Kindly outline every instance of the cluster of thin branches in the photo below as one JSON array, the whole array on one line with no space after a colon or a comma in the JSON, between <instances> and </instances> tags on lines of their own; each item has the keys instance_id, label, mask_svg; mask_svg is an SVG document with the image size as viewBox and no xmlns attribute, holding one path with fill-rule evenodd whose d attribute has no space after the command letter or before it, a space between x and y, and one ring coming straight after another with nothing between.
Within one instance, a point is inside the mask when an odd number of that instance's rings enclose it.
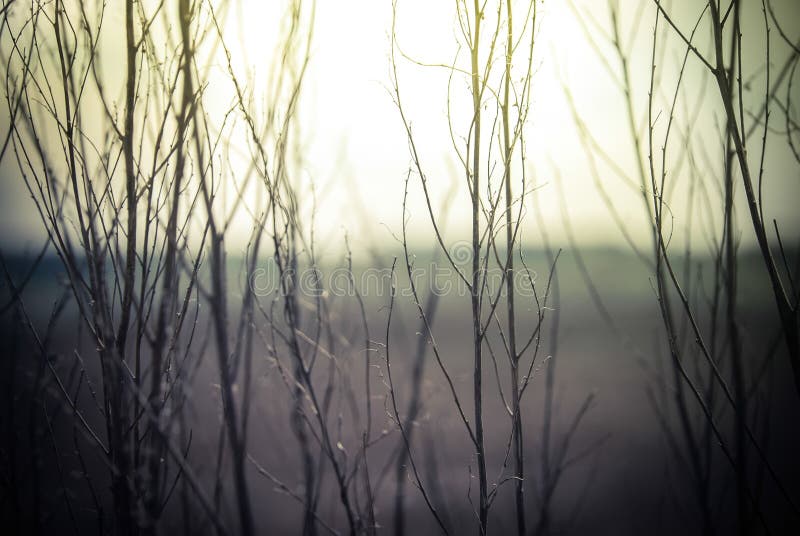
<instances>
[{"instance_id":1,"label":"cluster of thin branches","mask_svg":"<svg viewBox=\"0 0 800 536\"><path fill-rule=\"evenodd\" d=\"M593 395L586 397L563 436L555 442L552 429L552 410L555 367L540 356L545 316L554 306L551 301L558 253L553 253L543 229L550 265L547 278L534 284L535 276L526 263L522 236L525 213L535 202L525 144L537 63L536 54L539 2L475 2L456 2L456 35L459 50L449 64L412 57L403 52L397 30L398 6L395 2L392 32L392 85L390 90L406 132L411 160L405 188L402 241L406 270L412 282L412 295L437 364L473 449L477 475L477 505L468 491L480 535L491 531L490 509L506 484L512 485L516 534L547 534L552 528L550 510L555 490L565 469L596 448L596 444L578 457L569 458L571 440L592 403ZM470 264L465 266L447 252L446 215L435 209L435 200L424 152L416 138L402 92L401 61L421 69L443 70L447 74L446 117L453 155L470 202ZM427 214L439 253L468 290L472 323L472 397L460 393L433 333L430 309L436 304L425 303L412 279L413 257L409 250L407 231L408 214L407 201L412 179L418 180L427 208ZM535 373L543 366L547 367L545 410L542 433L542 462L538 480L526 474L526 456L532 450L524 445L523 400ZM484 424L486 387L483 382L493 376L497 394L509 420L502 460L488 460ZM405 429L398 415L398 423L407 448L414 479L440 529L447 534L451 531L429 497L413 461L410 426ZM522 306L537 313L533 325L521 325L514 283L516 271L524 275L534 290L531 302ZM496 289L485 278L491 266L499 269L504 277ZM555 355L558 328L557 315L551 332L550 361ZM532 509L525 493L538 481L536 509ZM465 96L459 92L459 78L468 89ZM464 101L466 107L459 111L454 103ZM402 504L402 489L398 489L398 506ZM402 515L402 507L396 508L395 516ZM488 374L483 367L488 363L492 368ZM416 415L412 405L408 415ZM489 476L495 466L498 474Z\"/></svg>"},{"instance_id":2,"label":"cluster of thin branches","mask_svg":"<svg viewBox=\"0 0 800 536\"><path fill-rule=\"evenodd\" d=\"M328 526L317 512L321 480L328 469L333 472L351 533L367 531L375 526L372 507L354 504L355 477L368 479L364 452L373 439L369 417L359 437L356 460L348 460L329 420L334 388L347 379L335 356L326 303L317 300L315 320L304 321L293 275L303 258L315 265L313 240L302 226L297 195L296 110L309 57L314 11L313 2L289 2L285 15L288 25L280 37L264 110L255 108L248 80L235 72L223 32L229 4L184 0L178 3L125 1L123 41L119 42L109 19L121 15L102 2L7 2L2 13L3 60L9 123L2 159L14 161L49 237L46 247L57 254L66 273L65 292L43 334L22 298L21 283L5 272L19 321L35 342L37 376L32 400L61 406L84 437L75 439L74 451L80 462L79 472L90 491L98 532L124 534L161 531L174 490L181 489L183 531L254 534L256 529L248 480L250 460L263 475L276 479L256 462L248 447L256 346L262 362L278 370L293 404L292 423L302 454L304 494L296 495L291 486L279 486L304 504L306 534ZM212 486L189 462L193 423L189 422L191 383L207 353L215 357L222 414ZM268 246L282 274L282 299L262 303L248 284L231 296L226 243L236 213L247 211L253 226L242 268L249 276ZM207 82L213 57L221 49L227 59L227 73L234 97L220 118L208 110ZM73 354L52 359L55 324L68 301L75 308L78 327ZM98 477L86 458L100 458L111 482L111 514L107 513L109 498L95 482ZM74 512L71 487L62 480L60 486L74 531L85 531L84 516ZM331 364L322 390L313 374L318 356ZM227 484L233 486L234 522L221 511ZM124 51L123 77L115 67L112 49ZM248 141L245 153L228 140L240 132ZM244 177L229 178L243 159L248 163ZM45 521L34 511L33 529L42 531ZM43 499L35 484L34 510ZM319 341L328 328L329 350ZM97 386L91 379L98 368L102 374ZM8 488L21 498L18 481ZM344 385L335 396L353 395Z\"/></svg>"},{"instance_id":3,"label":"cluster of thin branches","mask_svg":"<svg viewBox=\"0 0 800 536\"><path fill-rule=\"evenodd\" d=\"M408 532L410 484L438 530L449 535L472 525L481 536L493 532L499 498L510 498L517 535L555 533L554 498L564 472L598 449L598 441L577 452L571 445L595 398L589 393L559 435L553 413L559 318L557 263L534 193L526 142L535 83L540 1L460 0L452 7L458 51L449 63L416 58L402 52L401 4L393 3L389 89L408 143L410 162L403 189L400 270L408 277L418 336L410 352L395 342L402 312L393 286L379 318L358 290L348 236L343 256L353 293L334 301L318 276L307 294L300 273L322 274L315 238L316 193L306 177L299 113L311 54L316 4L313 0L288 0L274 49L266 52L264 93L250 74L243 74L228 39L229 2L208 0L128 0L116 9L101 0L6 1L0 9L0 52L8 123L0 156L29 194L47 238L31 269L20 277L2 257L2 277L10 298L1 311L15 328L6 347L5 489L14 532L47 532L46 508L61 509L74 533L154 534L180 523L185 533L256 534L262 527L253 488L266 483L299 506L302 534L375 534L380 526L380 495L387 477L393 476L392 529L399 536ZM638 4L632 28L653 20L647 80L636 80L631 66L636 33L623 37L620 6L610 0L608 27L575 8L574 14L621 93L635 166L633 177L620 167L572 99L568 99L593 181L624 238L651 273L668 361L666 369L652 369L651 404L680 477L691 482L691 503L705 535L728 530L717 504L735 503L739 533L771 532L778 512L800 513L768 450L768 373L784 355L800 395L799 266L792 266L776 221L770 225L762 193L768 180L767 146L784 138L799 163L792 89L800 54L768 0L760 3L766 44L762 67L742 64L749 37L743 30L743 2L704 2L691 29L679 25L670 8L655 0ZM447 341L434 335L440 296L419 287L408 229L414 188L424 200L437 263L449 268L468 291L470 348L467 390L448 357ZM417 136L401 72L407 67L447 74L443 101L457 177L445 198L437 198L429 159ZM422 427L426 378L436 382L463 431L470 459L463 501L475 520L454 520L443 497L430 434ZM749 348L741 328L737 199L742 198L780 324L768 348ZM37 266L44 262L55 253L64 276L47 319L23 298ZM617 175L640 197L649 243L643 249L606 189L605 173ZM468 198L470 256L466 265L450 251L449 210L459 188ZM602 300L573 236L565 206L565 228L579 269L609 330L642 356ZM545 368L540 464L532 464L527 395ZM547 277L537 277L525 259L525 215L534 210L548 257ZM715 87L710 113L720 120L716 150L696 129L694 118L708 105L707 83ZM264 258L275 264L280 288L266 295L252 287ZM488 404L499 404L507 418L499 442L486 437ZM675 253L675 212L683 199L688 220L682 251ZM205 406L196 386L211 377L214 423L197 415ZM272 426L263 413L282 413L286 424L261 442L256 421ZM703 228L711 266L696 257L694 227ZM17 422L26 403L29 455L21 452ZM668 39L682 47L674 72L664 68ZM229 245L243 220L250 234L243 253ZM194 447L199 434L214 434L211 457ZM701 69L697 97L686 88L686 70ZM733 477L736 498L728 499L717 475ZM399 382L398 353L409 370L408 390ZM522 274L534 296L521 296L514 284ZM778 109L785 128L776 134L769 119ZM42 467L46 448L56 470L51 476ZM230 91L222 104L211 76ZM492 268L503 273L499 288L487 278ZM753 86L764 90L757 100L745 98ZM521 309L534 311L533 322L522 321ZM45 497L51 477L59 495ZM491 445L500 443L502 456L490 457ZM388 455L374 447L391 442Z\"/></svg>"},{"instance_id":4,"label":"cluster of thin branches","mask_svg":"<svg viewBox=\"0 0 800 536\"><path fill-rule=\"evenodd\" d=\"M571 7L589 42L618 89L627 116L630 151L636 164L633 177L615 164L597 131L593 132L570 96L573 117L597 190L626 240L651 272L668 356L667 369L651 369L650 400L676 469L671 471L675 483L689 482L694 492L688 497L676 492L674 499L704 535L735 529L744 534L779 531L788 518L794 524L800 512L784 479L774 467L768 448L771 390L774 386L775 361L785 355L798 394L798 307L800 296L794 284L799 273L784 247L778 221L770 222L762 191L770 176L786 172L766 165L768 145L788 142L797 165L795 108L792 103L792 86L800 51L782 27L771 1L765 0L755 7L736 0L726 3L713 0L696 5L689 26L679 25L675 7L657 0L641 3L634 12L626 13L617 2L608 1L606 23ZM746 233L756 238L759 262L768 281L777 325L764 348L748 346L738 299L742 291L737 275L741 267L740 237ZM602 175L615 176L638 191L651 236L650 253L643 252L631 237L631 225L621 218ZM633 76L636 33L646 22L652 25L647 86ZM623 340L631 341L608 312L586 269L584 277L607 323ZM735 521L725 515L726 489L718 484L731 473L735 481ZM698 116L709 110L719 125L713 144L700 129ZM743 62L743 49L764 51L753 66ZM777 109L787 128L776 132L769 120ZM625 36L620 18L631 15L633 32ZM761 16L744 30L745 9ZM666 50L681 50L671 71ZM683 237L677 232L676 222L686 230ZM708 254L695 240L699 234ZM747 219L736 217L742 206Z\"/></svg>"}]
</instances>

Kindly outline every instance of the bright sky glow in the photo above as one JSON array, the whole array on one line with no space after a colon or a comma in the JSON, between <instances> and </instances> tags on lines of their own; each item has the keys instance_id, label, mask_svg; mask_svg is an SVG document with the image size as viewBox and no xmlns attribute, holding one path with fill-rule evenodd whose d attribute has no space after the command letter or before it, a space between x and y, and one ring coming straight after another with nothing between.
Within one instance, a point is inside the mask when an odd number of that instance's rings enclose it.
<instances>
[{"instance_id":1,"label":"bright sky glow","mask_svg":"<svg viewBox=\"0 0 800 536\"><path fill-rule=\"evenodd\" d=\"M390 68L392 5L389 0L345 0L317 2L311 59L299 111L303 157L300 195L316 195L316 231L320 242L338 250L346 231L360 241L384 244L400 231L403 182L411 162L405 132L390 93ZM566 206L578 241L585 244L620 245L624 243L611 215L601 200L568 103L566 87L585 126L602 145L609 158L636 180L635 164L622 95L608 72L620 73L619 63L603 35L611 27L606 2L574 0L574 12L569 2L544 2L538 15L532 105L526 133L527 177L536 187L536 204L529 195L523 232L530 245L538 244L538 210L554 241L565 241L561 207ZM447 69L424 67L399 58L398 73L403 98L429 177L436 207L455 180L460 188L452 206L467 207L462 174L456 163L447 128ZM257 103L265 98L278 40L288 20L282 2L243 0L230 4L223 31L234 71L248 81L249 97ZM451 63L457 50L458 30L452 1L399 0L395 35L404 53L422 63ZM720 174L719 118L713 84L707 85L703 102L696 97L703 88L700 64L690 57L684 85L686 105L679 107L669 153L683 143L680 132L692 123L710 157L706 163L698 153L696 165L706 174ZM647 91L655 9L646 1L639 24L633 25L637 2L620 2L621 27L634 29L621 38L630 45L634 105L646 155ZM767 154L765 204L769 219L776 218L789 233L800 228L800 218L791 201L800 198L800 181L785 172L793 158L783 135L773 137ZM19 245L42 238L41 227L24 201L28 196L15 177L15 164L8 158L4 163L0 219L5 241ZM647 228L639 192L618 178L607 164L598 161L598 178L637 242L647 241ZM673 32L667 32L663 56L665 73L654 104L656 148L659 155L677 70L685 50ZM224 52L217 48L209 69L205 105L211 117L220 117L234 102ZM409 204L411 234L423 244L430 242L429 220L417 180L413 183ZM763 91L763 53L752 48L745 52L745 72L753 73L754 91L746 96L745 105L757 110ZM471 110L464 100L466 82L456 75L451 94L453 123L463 125ZM675 22L689 31L700 9L697 2L674 2ZM450 210L449 231L455 240L466 231L470 215L464 208ZM746 34L762 32L760 7L751 2L744 16ZM244 247L251 222L244 213L235 223L231 246ZM102 51L106 58L122 56L119 35L107 32ZM774 4L784 20L800 20L799 4L788 0ZM687 222L685 206L676 202L672 209L677 234ZM752 233L742 207L739 211L743 241L750 242ZM579 20L583 20L609 65L600 60ZM120 23L121 13L110 4L107 25ZM759 158L759 134L752 138L751 159ZM685 179L674 190L679 201L686 189ZM246 138L232 140L246 156ZM773 72L786 58L773 54ZM706 225L717 225L713 214L705 214ZM693 231L702 239L703 225L696 222ZM253 209L259 202L255 194L246 200ZM708 40L707 34L696 38L701 49Z\"/></svg>"}]
</instances>

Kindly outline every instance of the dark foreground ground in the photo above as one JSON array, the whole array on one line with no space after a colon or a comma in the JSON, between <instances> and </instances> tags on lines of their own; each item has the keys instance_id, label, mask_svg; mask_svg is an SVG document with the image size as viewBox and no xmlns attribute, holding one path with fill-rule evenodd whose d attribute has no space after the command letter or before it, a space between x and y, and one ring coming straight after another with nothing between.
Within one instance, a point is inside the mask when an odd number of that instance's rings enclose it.
<instances>
[{"instance_id":1,"label":"dark foreground ground","mask_svg":"<svg viewBox=\"0 0 800 536\"><path fill-rule=\"evenodd\" d=\"M715 534L731 533L736 521L735 475L709 431L698 406L689 396L689 412L699 440L697 451L687 452L675 410L676 390L649 270L628 254L609 250L583 252L592 280L613 323L598 309L577 269L573 252L564 251L558 265L558 294L551 297L532 378L523 402L527 505L530 529L541 534L703 534L690 466L693 455L711 461L708 477ZM107 471L72 425L74 417L66 407L17 307L8 307L2 311L2 453L1 524L23 535L38 530L43 534L94 533L109 526L97 524L99 503L108 517L110 505ZM740 275L739 314L746 366L752 386L750 424L775 475L790 496L800 498L800 435L797 416L800 407L783 346L772 352L779 327L757 258L744 255ZM420 414L414 427L413 453L430 496L455 534L474 533L476 494L475 455L437 362L429 350L425 358ZM263 347L255 352L253 411L250 419L248 452L293 490L300 490L301 473L296 440L290 428L290 396ZM400 444L386 384L384 340L389 298L372 294L364 297L372 341L372 437L384 436L370 449L369 467L375 493L376 520L382 533L391 533L396 484L393 458ZM221 417L216 360L209 352L195 354L186 383L185 423L192 437L188 460L212 495ZM485 421L489 480L500 485L490 516L491 533L507 534L515 530L512 488L503 467L511 424L498 395L494 368L488 358L484 366ZM442 359L469 414L472 406L472 347L468 297L442 296L433 329ZM403 415L411 397L410 377L420 326L411 298L398 295L391 332L391 357L398 404ZM365 355L355 299L331 297L334 332L358 407L366 408L363 369ZM302 507L250 466L249 479L258 529L265 534L300 533ZM758 494L756 499L772 534L797 534L800 524L756 452L750 452L750 477ZM45 258L24 291L25 309L41 334L45 331L52 306L62 292L58 259ZM49 358L65 379L74 373L74 349L89 352L85 338L80 343L74 309L68 305L52 331ZM180 486L165 511L164 533L186 528L185 510L194 511L192 533L210 532L192 500L184 498ZM407 534L434 534L439 532L418 490L410 483L406 486ZM324 478L319 514L338 530L347 531L329 473ZM717 391L713 412L726 438L732 438L732 413ZM528 335L537 323L535 301L520 300L519 331ZM234 526L233 492L224 470L220 515ZM343 451L354 446L351 414L343 404L332 412L342 416ZM691 337L686 337L686 368L707 378ZM544 283L549 261L543 253L530 252L528 263ZM88 419L99 426L100 421L85 390L80 397ZM11 272L21 280L27 261L22 257L10 259ZM85 373L98 386L98 366L88 357ZM506 391L508 368L500 358L497 372ZM201 311L199 346L208 328ZM96 503L88 491L87 475L99 495ZM720 352L720 368L729 375L725 352ZM552 382L552 404L547 403L548 374ZM496 351L503 343L494 335L490 342ZM710 329L706 316L701 315L703 330ZM3 304L10 298L4 283Z\"/></svg>"}]
</instances>

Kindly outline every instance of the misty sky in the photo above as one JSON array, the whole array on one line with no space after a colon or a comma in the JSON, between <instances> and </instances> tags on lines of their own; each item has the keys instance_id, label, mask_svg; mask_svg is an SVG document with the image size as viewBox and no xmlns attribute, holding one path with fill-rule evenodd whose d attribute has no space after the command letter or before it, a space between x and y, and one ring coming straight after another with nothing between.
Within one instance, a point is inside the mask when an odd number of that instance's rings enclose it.
<instances>
[{"instance_id":1,"label":"misty sky","mask_svg":"<svg viewBox=\"0 0 800 536\"><path fill-rule=\"evenodd\" d=\"M389 92L392 7L390 0L346 0L318 2L309 75L300 106L302 143L305 148L300 194L317 195L316 227L321 243L341 244L345 230L358 240L386 243L400 229L403 182L411 162L405 132ZM633 176L635 167L623 96L608 72L620 73L618 61L603 34L611 28L606 2L592 0L574 0L575 12L567 2L546 2L538 15L532 107L526 134L527 178L536 198L528 196L522 241L535 247L539 240L539 216L555 241L563 241L562 207L566 206L578 241L588 245L623 245L620 233L598 195L562 85L566 86L585 124L618 166ZM424 67L400 58L398 75L401 89L437 204L453 183L464 186L447 131L447 69ZM275 2L243 0L231 9L224 30L236 70L251 81L254 100L268 81L276 31L285 18ZM396 35L403 52L423 63L451 63L457 52L457 30L452 2L399 0ZM721 134L717 87L698 62L690 57L683 87L685 98L675 117L678 132L691 122L697 139L704 141L706 157L697 154L698 176L718 183L721 176ZM785 235L796 235L800 220L795 205L800 196L800 179L791 172L793 159L781 117L777 113L766 156L764 198L766 220L777 219ZM9 152L0 166L0 227L3 247L36 247L45 236ZM619 1L623 41L629 44L634 106L644 136L655 6L645 0L638 26L632 24L640 2ZM744 72L749 74L744 108L757 111L764 99L764 23L760 2L749 1L743 16L746 47L743 54ZM639 193L619 179L607 165L599 163L599 177L637 242L647 240L647 227ZM654 105L657 150L684 48L672 31L665 32L664 72ZM205 101L211 115L229 104L232 97L220 51L212 60ZM431 232L418 181L413 182L409 208L411 231L425 245ZM673 1L674 21L688 33L701 10L701 1ZM119 65L125 35L107 31L101 54L109 70ZM774 1L779 20L787 21L784 29L797 38L800 3L793 0ZM686 186L685 167L671 206L676 231L682 234L688 219L684 201ZM466 233L469 220L468 210L450 210L449 238L456 240ZM772 79L786 60L788 49L772 29ZM738 211L743 243L752 243L752 230L742 204ZM244 247L250 222L242 216L231 247ZM465 81L456 77L451 88L451 101L457 105L466 93ZM702 218L711 226L720 218L708 213L694 220L693 232L702 243ZM122 24L121 9L112 2L106 27ZM579 14L609 65L604 64L587 38L575 11ZM709 33L702 24L696 39L700 50L708 50ZM751 157L757 170L761 130L751 140ZM452 112L456 124L470 113L469 104ZM455 207L466 207L466 194L462 187L453 202ZM672 134L671 156L682 146L680 134ZM8 110L2 114L2 134L8 131ZM456 62L469 61L462 50ZM800 98L797 82L792 93ZM778 95L786 96L785 83Z\"/></svg>"}]
</instances>

